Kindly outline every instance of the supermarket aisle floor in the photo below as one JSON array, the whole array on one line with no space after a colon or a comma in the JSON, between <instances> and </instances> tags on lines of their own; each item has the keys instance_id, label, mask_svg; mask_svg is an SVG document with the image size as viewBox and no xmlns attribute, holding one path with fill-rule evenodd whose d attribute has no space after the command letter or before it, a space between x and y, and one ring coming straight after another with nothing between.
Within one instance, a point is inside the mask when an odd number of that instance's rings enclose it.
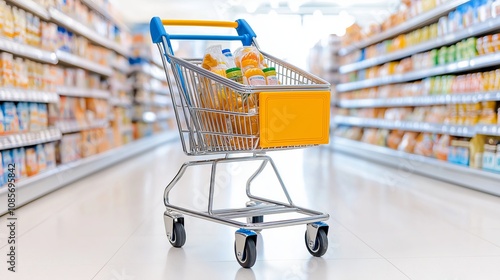
<instances>
[{"instance_id":1,"label":"supermarket aisle floor","mask_svg":"<svg viewBox=\"0 0 500 280\"><path fill-rule=\"evenodd\" d=\"M392 169L355 159L320 148L282 152L272 154L295 201L299 205L325 211L330 214L329 250L323 258L312 258L304 246L304 226L265 230L258 240L258 259L252 270L241 269L233 257L234 229L194 218L186 218L187 243L182 249L171 248L164 233L162 214L164 210L162 199L163 188L173 176L186 157L180 151L178 142L154 150L82 180L38 200L18 210L18 273L7 273L6 216L0 217L0 244L1 248L0 279L128 280L181 279L336 279L366 279L397 280L401 279L476 280L500 279L500 198L457 187L413 174L416 163L401 162L401 169ZM244 188L229 188L228 184L239 185L252 167L225 166L218 178L216 206L244 206ZM190 171L173 194L177 203L196 209L205 209L208 169ZM266 182L265 187L255 190L276 196L267 173L262 175Z\"/></svg>"}]
</instances>

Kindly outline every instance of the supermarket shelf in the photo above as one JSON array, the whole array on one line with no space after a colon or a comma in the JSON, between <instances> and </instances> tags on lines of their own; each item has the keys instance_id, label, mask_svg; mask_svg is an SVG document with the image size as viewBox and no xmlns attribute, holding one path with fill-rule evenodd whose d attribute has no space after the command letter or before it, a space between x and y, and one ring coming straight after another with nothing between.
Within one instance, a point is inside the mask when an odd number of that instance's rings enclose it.
<instances>
[{"instance_id":1,"label":"supermarket shelf","mask_svg":"<svg viewBox=\"0 0 500 280\"><path fill-rule=\"evenodd\" d=\"M446 15L457 7L465 3L470 1L468 0L452 0L440 5L432 10L416 16L399 25L395 27L385 31L377 34L359 42L351 44L349 47L343 48L339 50L339 55L343 56L348 54L354 51L394 37L400 34L409 32L416 29L430 24L437 21L440 17Z\"/></svg>"},{"instance_id":2,"label":"supermarket shelf","mask_svg":"<svg viewBox=\"0 0 500 280\"><path fill-rule=\"evenodd\" d=\"M144 112L140 115L135 115L132 117L132 121L137 122L150 123L154 123L158 121L159 120L157 114L153 112Z\"/></svg>"},{"instance_id":3,"label":"supermarket shelf","mask_svg":"<svg viewBox=\"0 0 500 280\"><path fill-rule=\"evenodd\" d=\"M150 92L157 93L155 94L167 95L171 92L170 91L168 87L160 87L152 86L148 83L143 83L145 84L140 84L135 86L136 89L141 89Z\"/></svg>"},{"instance_id":4,"label":"supermarket shelf","mask_svg":"<svg viewBox=\"0 0 500 280\"><path fill-rule=\"evenodd\" d=\"M57 93L61 95L75 97L91 98L108 99L110 98L110 92L106 90L93 89L89 89L76 87L70 87L62 86L57 88Z\"/></svg>"},{"instance_id":5,"label":"supermarket shelf","mask_svg":"<svg viewBox=\"0 0 500 280\"><path fill-rule=\"evenodd\" d=\"M71 163L59 166L54 169L48 170L35 176L25 179L16 184L16 195L17 199L16 203L18 207L26 204L40 197L71 183L115 164L122 162L128 158L138 155L157 146L174 140L178 138L178 131L170 131L144 138L106 152ZM7 213L7 192L6 188L0 188L0 215Z\"/></svg>"},{"instance_id":6,"label":"supermarket shelf","mask_svg":"<svg viewBox=\"0 0 500 280\"><path fill-rule=\"evenodd\" d=\"M174 114L172 113L163 113L155 115L157 116L157 121L162 121L172 119L174 118Z\"/></svg>"},{"instance_id":7,"label":"supermarket shelf","mask_svg":"<svg viewBox=\"0 0 500 280\"><path fill-rule=\"evenodd\" d=\"M50 20L50 16L47 10L41 5L32 0L6 0L9 4L14 5L23 9L28 12L29 12L38 16L42 19L47 21Z\"/></svg>"},{"instance_id":8,"label":"supermarket shelf","mask_svg":"<svg viewBox=\"0 0 500 280\"><path fill-rule=\"evenodd\" d=\"M500 136L500 125L477 125L476 128L476 134L494 136Z\"/></svg>"},{"instance_id":9,"label":"supermarket shelf","mask_svg":"<svg viewBox=\"0 0 500 280\"><path fill-rule=\"evenodd\" d=\"M476 135L477 130L477 126L455 125L423 122L401 121L397 121L381 119L376 119L341 116L335 116L334 121L337 124L376 128L395 130L423 132L442 134L465 137L472 137Z\"/></svg>"},{"instance_id":10,"label":"supermarket shelf","mask_svg":"<svg viewBox=\"0 0 500 280\"><path fill-rule=\"evenodd\" d=\"M77 121L72 121L74 120L70 121L62 121L56 122L55 126L60 130L62 134L72 133L87 130L98 128L105 128L109 126L108 120L95 120L90 123L86 122L84 123L80 123Z\"/></svg>"},{"instance_id":11,"label":"supermarket shelf","mask_svg":"<svg viewBox=\"0 0 500 280\"><path fill-rule=\"evenodd\" d=\"M15 55L34 60L41 62L53 64L57 64L58 60L56 54L53 52L46 51L35 47L24 44L18 43L8 39L0 37L0 50L11 53Z\"/></svg>"},{"instance_id":12,"label":"supermarket shelf","mask_svg":"<svg viewBox=\"0 0 500 280\"><path fill-rule=\"evenodd\" d=\"M122 30L126 31L130 31L127 25L120 20L119 20L115 17L106 11L106 9L102 7L98 4L96 3L92 0L83 0L81 1L91 9L100 14L108 20L117 26Z\"/></svg>"},{"instance_id":13,"label":"supermarket shelf","mask_svg":"<svg viewBox=\"0 0 500 280\"><path fill-rule=\"evenodd\" d=\"M60 11L54 8L50 8L49 13L52 20L59 25L65 28L85 37L91 41L104 47L117 52L127 57L129 56L128 50L124 48L120 45L100 35L83 24Z\"/></svg>"},{"instance_id":14,"label":"supermarket shelf","mask_svg":"<svg viewBox=\"0 0 500 280\"><path fill-rule=\"evenodd\" d=\"M0 88L0 101L26 102L49 103L59 103L59 97L57 93L51 92L40 91L20 89L14 88Z\"/></svg>"},{"instance_id":15,"label":"supermarket shelf","mask_svg":"<svg viewBox=\"0 0 500 280\"><path fill-rule=\"evenodd\" d=\"M88 70L89 71L109 77L113 74L113 70L109 67L104 66L94 62L90 61L78 56L63 51L57 50L56 54L60 62Z\"/></svg>"},{"instance_id":16,"label":"supermarket shelf","mask_svg":"<svg viewBox=\"0 0 500 280\"><path fill-rule=\"evenodd\" d=\"M500 92L495 91L493 92L482 92L462 94L445 94L441 95L419 96L408 97L388 98L363 99L345 100L340 100L336 103L343 108L359 108L382 107L392 107L415 106L424 106L450 104L465 104L476 103L486 101L500 101Z\"/></svg>"},{"instance_id":17,"label":"supermarket shelf","mask_svg":"<svg viewBox=\"0 0 500 280\"><path fill-rule=\"evenodd\" d=\"M345 65L340 67L339 70L342 73L346 73L366 68L407 57L417 53L426 51L455 43L463 39L480 35L490 32L496 31L500 25L500 18L493 18L485 22L472 26L457 32L447 35L443 37L428 41L406 49L368 59L363 61Z\"/></svg>"},{"instance_id":18,"label":"supermarket shelf","mask_svg":"<svg viewBox=\"0 0 500 280\"><path fill-rule=\"evenodd\" d=\"M4 136L0 136L0 150L4 150L9 149L20 147L35 145L48 142L55 141L61 139L61 133L59 129L53 128L49 128L43 130L31 132L23 132Z\"/></svg>"},{"instance_id":19,"label":"supermarket shelf","mask_svg":"<svg viewBox=\"0 0 500 280\"><path fill-rule=\"evenodd\" d=\"M143 73L150 76L151 77L161 81L167 81L164 70L156 65L152 64L142 64L138 65L133 65L130 67L130 71L133 72L138 72Z\"/></svg>"},{"instance_id":20,"label":"supermarket shelf","mask_svg":"<svg viewBox=\"0 0 500 280\"><path fill-rule=\"evenodd\" d=\"M123 73L127 74L130 73L130 67L128 63L124 64L125 63L118 63L115 61L114 60L111 64L114 69L118 70Z\"/></svg>"},{"instance_id":21,"label":"supermarket shelf","mask_svg":"<svg viewBox=\"0 0 500 280\"><path fill-rule=\"evenodd\" d=\"M110 85L113 92L114 91L123 91L128 92L132 90L132 86L127 82L123 83L121 83L114 79L111 79Z\"/></svg>"},{"instance_id":22,"label":"supermarket shelf","mask_svg":"<svg viewBox=\"0 0 500 280\"><path fill-rule=\"evenodd\" d=\"M123 107L128 107L132 106L132 102L130 99L124 98L119 98L113 97L111 98L110 99L110 103L112 106Z\"/></svg>"},{"instance_id":23,"label":"supermarket shelf","mask_svg":"<svg viewBox=\"0 0 500 280\"><path fill-rule=\"evenodd\" d=\"M494 66L500 64L500 53L496 53L492 54L475 57L469 60L465 60L448 64L447 65L437 66L431 68L414 71L403 74L392 75L376 78L340 84L336 86L337 92L343 92L366 88L390 84L412 81L428 77L439 75L463 72Z\"/></svg>"},{"instance_id":24,"label":"supermarket shelf","mask_svg":"<svg viewBox=\"0 0 500 280\"><path fill-rule=\"evenodd\" d=\"M407 153L351 140L335 137L332 141L331 147L337 151L342 152L400 169L405 169L404 179L406 180L408 173L415 173L441 180L469 188L499 196L500 194L500 174L494 173L453 164L448 162L422 156Z\"/></svg>"},{"instance_id":25,"label":"supermarket shelf","mask_svg":"<svg viewBox=\"0 0 500 280\"><path fill-rule=\"evenodd\" d=\"M148 106L163 107L167 107L171 105L171 101L169 100L147 100L137 99L137 98L133 101L135 101L135 103Z\"/></svg>"}]
</instances>

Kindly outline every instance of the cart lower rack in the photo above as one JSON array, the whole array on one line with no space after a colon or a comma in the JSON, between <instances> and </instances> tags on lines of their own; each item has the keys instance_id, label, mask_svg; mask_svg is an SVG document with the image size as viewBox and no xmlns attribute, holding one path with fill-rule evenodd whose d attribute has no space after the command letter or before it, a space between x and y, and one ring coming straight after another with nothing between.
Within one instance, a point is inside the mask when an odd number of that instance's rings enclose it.
<instances>
[{"instance_id":1,"label":"cart lower rack","mask_svg":"<svg viewBox=\"0 0 500 280\"><path fill-rule=\"evenodd\" d=\"M298 148L327 143L329 136L330 86L327 82L261 51L255 39L255 33L243 19L233 22L217 21L165 20L154 17L150 25L153 42L157 44L163 61L183 150L188 156L223 155L222 157L187 162L182 165L177 174L167 186L164 195L166 210L164 214L165 229L169 242L175 247L182 247L186 241L184 214L238 228L235 235L235 256L241 267L250 268L255 264L257 235L263 229L306 224L305 242L307 250L314 256L319 257L325 254L328 248L328 225L323 222L329 219L328 214L300 207L294 204L272 159L264 152ZM280 84L276 86L252 86L240 84L215 74L201 67L201 59L182 59L175 56L169 40L240 40L244 46L252 45L258 49L267 65L275 67ZM219 164L236 163L244 164L257 161L259 167L248 179L246 185L247 207L225 209L214 209L214 196L216 172ZM199 211L172 204L169 198L170 193L188 169L200 166L211 166L207 211ZM286 199L282 202L252 194L252 184L267 166L271 168ZM195 35L172 35L165 32L164 25L231 27L236 29L238 36ZM278 220L265 218L271 215L293 213L299 217Z\"/></svg>"}]
</instances>

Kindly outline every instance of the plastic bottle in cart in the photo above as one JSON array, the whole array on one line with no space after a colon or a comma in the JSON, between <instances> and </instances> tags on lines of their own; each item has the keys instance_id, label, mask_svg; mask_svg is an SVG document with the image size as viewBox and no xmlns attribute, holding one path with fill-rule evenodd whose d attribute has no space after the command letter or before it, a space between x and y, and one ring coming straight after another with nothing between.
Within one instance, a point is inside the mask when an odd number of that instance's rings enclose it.
<instances>
[{"instance_id":1,"label":"plastic bottle in cart","mask_svg":"<svg viewBox=\"0 0 500 280\"><path fill-rule=\"evenodd\" d=\"M255 60L251 59L247 59L247 60L242 61L241 66L242 64L243 72L242 70L244 77L243 76L244 84L253 85L255 86L266 85L266 80L264 72L258 67L258 62Z\"/></svg>"},{"instance_id":2,"label":"plastic bottle in cart","mask_svg":"<svg viewBox=\"0 0 500 280\"><path fill-rule=\"evenodd\" d=\"M276 71L274 67L267 67L269 68L264 68L262 71L264 72L266 80L266 84L269 85L278 85L278 80L276 75Z\"/></svg>"},{"instance_id":3,"label":"plastic bottle in cart","mask_svg":"<svg viewBox=\"0 0 500 280\"><path fill-rule=\"evenodd\" d=\"M226 57L226 61L228 69L235 68L236 66L235 61L230 49L223 49L222 52L222 54Z\"/></svg>"},{"instance_id":4,"label":"plastic bottle in cart","mask_svg":"<svg viewBox=\"0 0 500 280\"><path fill-rule=\"evenodd\" d=\"M226 70L226 76L227 78L239 83L243 84L243 75L241 69L237 67L233 67Z\"/></svg>"}]
</instances>

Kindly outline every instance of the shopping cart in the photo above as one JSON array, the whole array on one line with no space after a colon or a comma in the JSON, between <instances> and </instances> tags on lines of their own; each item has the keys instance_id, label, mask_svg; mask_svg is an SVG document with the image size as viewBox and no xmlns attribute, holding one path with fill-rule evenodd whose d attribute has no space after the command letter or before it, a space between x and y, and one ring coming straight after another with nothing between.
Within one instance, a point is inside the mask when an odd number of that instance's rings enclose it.
<instances>
[{"instance_id":1,"label":"shopping cart","mask_svg":"<svg viewBox=\"0 0 500 280\"><path fill-rule=\"evenodd\" d=\"M328 225L323 222L329 218L328 214L300 207L293 203L273 160L264 153L268 151L293 149L328 143L329 134L330 90L329 83L259 50L255 34L246 21L240 19L234 22L191 20L163 20L155 16L151 21L150 28L152 39L160 51L169 87L183 151L190 156L221 155L213 159L190 161L183 164L177 174L167 186L164 193L165 212L164 217L166 234L173 247L182 247L186 240L183 214L239 228L235 234L235 256L241 266L247 268L252 267L256 260L257 233L264 229L303 224L307 224L305 238L306 247L313 256L321 257L328 249ZM256 46L268 66L275 67L280 84L275 86L251 86L238 83L213 73L201 67L202 59L183 59L175 56L172 49L171 40L200 40L221 41L234 40L241 41L244 46ZM256 161L261 164L246 182L246 193L249 200L244 208L214 209L214 194L217 166L221 164L249 162ZM169 194L188 168L202 165L211 165L211 175L208 194L208 209L202 212L172 204L169 200ZM286 203L252 194L252 182L270 165L286 198ZM186 35L168 34L163 25L224 27L235 28L239 35ZM279 219L265 219L269 215L283 214L292 213L299 217Z\"/></svg>"}]
</instances>

